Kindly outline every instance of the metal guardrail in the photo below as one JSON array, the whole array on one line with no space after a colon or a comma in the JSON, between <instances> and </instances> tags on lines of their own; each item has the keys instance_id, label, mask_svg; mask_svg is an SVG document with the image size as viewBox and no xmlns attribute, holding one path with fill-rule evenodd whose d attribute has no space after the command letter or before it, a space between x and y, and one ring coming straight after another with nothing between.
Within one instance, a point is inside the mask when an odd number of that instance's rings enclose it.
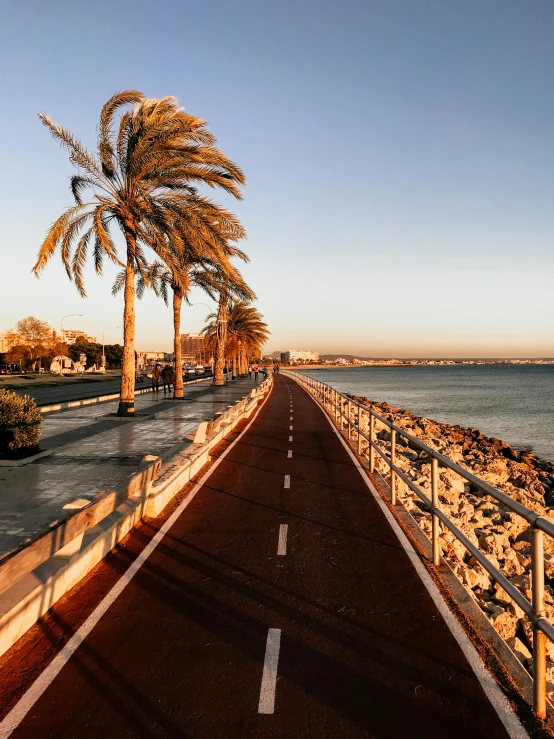
<instances>
[{"instance_id":1,"label":"metal guardrail","mask_svg":"<svg viewBox=\"0 0 554 739\"><path fill-rule=\"evenodd\" d=\"M540 718L546 717L546 637L554 644L554 625L545 618L544 533L554 538L554 524L526 507L430 447L405 430L330 386L314 378L284 369L281 374L291 376L302 385L327 412L362 460L366 460L370 473L374 473L376 454L380 456L389 468L390 474L391 504L396 505L398 477L419 497L432 516L432 541L433 564L437 567L440 563L439 536L440 532L439 521L457 538L493 579L521 609L529 620L533 628L533 708ZM531 566L532 600L528 600L440 508L438 497L439 464L452 470L469 483L493 498L526 521L532 530ZM431 461L430 483L431 497L425 494L396 464L396 447L398 435L408 441L413 446L427 453ZM376 426L377 422L390 430L391 440L390 458L378 445L376 439ZM364 414L369 427L369 435L362 430ZM363 439L368 443L366 449L362 450Z\"/></svg>"}]
</instances>

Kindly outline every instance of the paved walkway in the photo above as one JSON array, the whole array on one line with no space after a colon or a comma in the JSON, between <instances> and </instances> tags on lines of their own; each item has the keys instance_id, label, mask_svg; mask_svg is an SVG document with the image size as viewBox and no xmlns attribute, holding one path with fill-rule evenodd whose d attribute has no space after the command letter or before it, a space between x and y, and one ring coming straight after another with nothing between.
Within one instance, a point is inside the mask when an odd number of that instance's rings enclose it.
<instances>
[{"instance_id":1,"label":"paved walkway","mask_svg":"<svg viewBox=\"0 0 554 739\"><path fill-rule=\"evenodd\" d=\"M21 650L2 664L3 681L0 703L16 710L14 738L96 739L100 737L160 737L248 739L338 739L397 738L504 739L509 736L409 559L335 433L313 400L294 382L278 376L274 390L252 425L214 471L62 669L45 674L28 694L24 691L119 579L156 531L156 526L142 526L78 588L78 593L55 606L45 625L37 625Z\"/></svg>"},{"instance_id":2,"label":"paved walkway","mask_svg":"<svg viewBox=\"0 0 554 739\"><path fill-rule=\"evenodd\" d=\"M216 389L209 380L185 387L186 401L164 400L163 392L136 396L136 413L148 414L144 420L122 421L115 417L118 400L45 416L42 425L41 448L55 450L54 454L20 468L0 467L0 556L12 550L28 539L48 529L49 525L57 520L64 505L79 498L92 499L98 492L117 485L133 472L145 454L164 455L183 440L202 420L210 419L248 393L255 383L247 377Z\"/></svg>"}]
</instances>

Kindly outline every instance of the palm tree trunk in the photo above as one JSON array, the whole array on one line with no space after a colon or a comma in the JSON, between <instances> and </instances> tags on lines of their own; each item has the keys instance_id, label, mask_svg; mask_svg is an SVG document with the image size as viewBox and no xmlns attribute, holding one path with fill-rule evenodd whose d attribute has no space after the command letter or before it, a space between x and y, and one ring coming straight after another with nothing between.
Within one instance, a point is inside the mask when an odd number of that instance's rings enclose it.
<instances>
[{"instance_id":1,"label":"palm tree trunk","mask_svg":"<svg viewBox=\"0 0 554 739\"><path fill-rule=\"evenodd\" d=\"M135 283L134 256L135 238L134 234L127 231L125 235L127 242L127 261L124 294L124 315L123 319L124 343L122 361L122 368L120 398L117 416L134 416L135 359L134 345L135 331Z\"/></svg>"},{"instance_id":2,"label":"palm tree trunk","mask_svg":"<svg viewBox=\"0 0 554 739\"><path fill-rule=\"evenodd\" d=\"M233 368L232 372L233 372L232 376L232 380L237 378L237 355L235 351L233 354L233 365L232 363Z\"/></svg>"},{"instance_id":3,"label":"palm tree trunk","mask_svg":"<svg viewBox=\"0 0 554 739\"><path fill-rule=\"evenodd\" d=\"M227 296L226 291L222 291L220 296L217 320L217 328L215 353L214 376L213 384L217 386L221 386L225 384L223 372L225 361L226 338L227 332Z\"/></svg>"},{"instance_id":4,"label":"palm tree trunk","mask_svg":"<svg viewBox=\"0 0 554 739\"><path fill-rule=\"evenodd\" d=\"M180 288L174 287L173 292L173 312L174 334L174 349L175 369L174 392L174 398L179 399L183 399L184 395L183 374L182 367L182 356L180 336L180 325L183 294Z\"/></svg>"},{"instance_id":5,"label":"palm tree trunk","mask_svg":"<svg viewBox=\"0 0 554 739\"><path fill-rule=\"evenodd\" d=\"M248 372L248 366L246 363L246 347L243 345L241 348L239 362L240 363L239 370L239 374L244 375Z\"/></svg>"}]
</instances>

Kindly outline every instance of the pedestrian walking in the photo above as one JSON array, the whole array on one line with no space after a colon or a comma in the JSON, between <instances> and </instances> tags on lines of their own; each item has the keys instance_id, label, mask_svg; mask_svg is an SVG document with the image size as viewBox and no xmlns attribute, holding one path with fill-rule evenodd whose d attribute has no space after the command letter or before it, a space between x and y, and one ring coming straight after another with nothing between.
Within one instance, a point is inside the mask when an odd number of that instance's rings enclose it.
<instances>
[{"instance_id":1,"label":"pedestrian walking","mask_svg":"<svg viewBox=\"0 0 554 739\"><path fill-rule=\"evenodd\" d=\"M159 364L156 364L153 369L151 374L152 384L152 392L159 392L159 386L161 373Z\"/></svg>"},{"instance_id":2,"label":"pedestrian walking","mask_svg":"<svg viewBox=\"0 0 554 739\"><path fill-rule=\"evenodd\" d=\"M256 363L253 367L253 370L256 383L258 380L259 367Z\"/></svg>"},{"instance_id":3,"label":"pedestrian walking","mask_svg":"<svg viewBox=\"0 0 554 739\"><path fill-rule=\"evenodd\" d=\"M278 374L279 372L279 364L276 363L274 366L274 374Z\"/></svg>"},{"instance_id":4,"label":"pedestrian walking","mask_svg":"<svg viewBox=\"0 0 554 739\"><path fill-rule=\"evenodd\" d=\"M250 380L252 376L252 366L251 363L248 367L248 373Z\"/></svg>"},{"instance_id":5,"label":"pedestrian walking","mask_svg":"<svg viewBox=\"0 0 554 739\"><path fill-rule=\"evenodd\" d=\"M264 379L267 379L268 373L267 367L265 365L262 369L262 374L264 375Z\"/></svg>"},{"instance_id":6,"label":"pedestrian walking","mask_svg":"<svg viewBox=\"0 0 554 739\"><path fill-rule=\"evenodd\" d=\"M164 395L166 392L167 387L167 392L171 393L171 389L172 371L170 365L165 365L161 372L161 377L163 384Z\"/></svg>"}]
</instances>

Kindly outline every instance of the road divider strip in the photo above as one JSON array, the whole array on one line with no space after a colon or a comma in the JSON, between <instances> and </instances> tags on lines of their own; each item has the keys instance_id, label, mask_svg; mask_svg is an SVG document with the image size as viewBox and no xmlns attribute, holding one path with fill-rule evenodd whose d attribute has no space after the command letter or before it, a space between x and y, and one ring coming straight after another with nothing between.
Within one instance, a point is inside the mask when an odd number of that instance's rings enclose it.
<instances>
[{"instance_id":1,"label":"road divider strip","mask_svg":"<svg viewBox=\"0 0 554 739\"><path fill-rule=\"evenodd\" d=\"M284 478L284 487L285 489L289 489L290 487L290 475L285 475Z\"/></svg>"},{"instance_id":2,"label":"road divider strip","mask_svg":"<svg viewBox=\"0 0 554 739\"><path fill-rule=\"evenodd\" d=\"M92 405L102 403L119 399L121 393L117 393L70 401L65 401L58 403L39 406L40 413L45 414L69 410L88 405ZM185 387L189 385L214 379L210 375L209 379L205 377L184 382ZM145 388L135 389L135 396L153 392L150 386Z\"/></svg>"}]
</instances>

